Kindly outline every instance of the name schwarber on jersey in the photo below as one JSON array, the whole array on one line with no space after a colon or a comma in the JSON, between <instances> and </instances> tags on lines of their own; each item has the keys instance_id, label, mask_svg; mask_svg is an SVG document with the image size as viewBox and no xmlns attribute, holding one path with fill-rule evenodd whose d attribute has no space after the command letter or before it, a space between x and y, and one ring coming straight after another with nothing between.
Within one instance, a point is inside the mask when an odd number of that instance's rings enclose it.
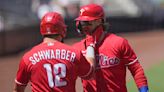
<instances>
[{"instance_id":1,"label":"name schwarber on jersey","mask_svg":"<svg viewBox=\"0 0 164 92\"><path fill-rule=\"evenodd\" d=\"M40 60L51 59L58 59L67 60L71 62L74 62L76 56L75 52L72 52L68 50L62 49L58 49L54 50L52 49L48 49L46 50L42 50L32 54L33 55L29 57L29 61L31 61L34 66L36 63L42 61Z\"/></svg>"}]
</instances>

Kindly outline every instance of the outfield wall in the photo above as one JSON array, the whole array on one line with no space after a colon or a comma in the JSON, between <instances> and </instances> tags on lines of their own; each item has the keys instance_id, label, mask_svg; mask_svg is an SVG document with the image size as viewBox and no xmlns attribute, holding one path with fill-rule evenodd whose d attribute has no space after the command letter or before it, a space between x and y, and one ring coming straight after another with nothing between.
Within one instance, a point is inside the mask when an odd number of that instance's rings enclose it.
<instances>
[{"instance_id":1,"label":"outfield wall","mask_svg":"<svg viewBox=\"0 0 164 92\"><path fill-rule=\"evenodd\" d=\"M40 42L41 41L41 37L37 27L29 27L27 28L17 29L10 31L0 32L0 56L4 56L5 55L14 53L19 52L28 48L29 48L34 45Z\"/></svg>"},{"instance_id":2,"label":"outfield wall","mask_svg":"<svg viewBox=\"0 0 164 92\"><path fill-rule=\"evenodd\" d=\"M0 32L0 56L2 56L14 53L19 52L26 49L31 47L41 42L42 38L39 32L39 24L37 24L32 26L21 28L19 28L11 30L5 30ZM122 17L118 18L118 17L116 18L109 18L108 17L107 22L109 22L111 26L109 31L114 33L127 32L135 32L142 31L159 28L163 26L160 26L163 24L159 23L155 23L152 19L147 17L148 18L141 17L143 18L120 18ZM65 20L66 24L68 25L67 38L77 37L77 33L75 27L75 21L72 19L68 20Z\"/></svg>"}]
</instances>

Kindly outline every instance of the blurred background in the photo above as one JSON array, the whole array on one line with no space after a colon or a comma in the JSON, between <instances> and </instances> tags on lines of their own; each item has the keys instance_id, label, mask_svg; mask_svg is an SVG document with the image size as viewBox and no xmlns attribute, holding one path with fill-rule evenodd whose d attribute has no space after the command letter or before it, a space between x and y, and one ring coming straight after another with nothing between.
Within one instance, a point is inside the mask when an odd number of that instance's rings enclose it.
<instances>
[{"instance_id":1,"label":"blurred background","mask_svg":"<svg viewBox=\"0 0 164 92\"><path fill-rule=\"evenodd\" d=\"M164 0L0 0L0 69L0 90L4 92L12 92L14 80L18 66L18 64L20 59L26 51L35 45L41 42L42 38L39 30L40 20L46 12L52 11L59 12L64 18L67 25L68 25L66 41L67 44L71 44L82 39L78 35L75 28L75 23L74 19L78 16L78 11L79 13L80 6L85 5L91 3L96 3L103 6L106 16L106 21L110 23L110 28L109 32L115 33L124 37L129 40L130 44L134 49L138 56L145 70L149 80L151 92L164 92L164 82L162 78L164 77L164 73L161 73L161 70L164 70L164 38ZM133 80L131 81L127 81L128 85L129 92L137 92L137 89ZM81 88L81 84L78 82L76 87L79 92L83 92ZM127 80L130 80L131 78L128 73ZM26 92L30 92L30 88L27 88ZM78 37L80 39L74 39Z\"/></svg>"},{"instance_id":2,"label":"blurred background","mask_svg":"<svg viewBox=\"0 0 164 92\"><path fill-rule=\"evenodd\" d=\"M55 11L61 13L62 15L65 19L65 21L68 26L68 33L67 38L69 38L77 36L77 33L75 29L75 24L74 20L78 15L79 10L80 6L91 3L95 3L99 4L103 6L106 14L106 19L111 25L111 29L110 31L115 33L126 32L131 32L146 31L144 30L163 28L164 26L164 0L0 0L0 52L0 56L5 55L9 53L13 53L18 52L34 45L41 41L41 37L39 33L39 26L40 20L44 14L50 11Z\"/></svg>"}]
</instances>

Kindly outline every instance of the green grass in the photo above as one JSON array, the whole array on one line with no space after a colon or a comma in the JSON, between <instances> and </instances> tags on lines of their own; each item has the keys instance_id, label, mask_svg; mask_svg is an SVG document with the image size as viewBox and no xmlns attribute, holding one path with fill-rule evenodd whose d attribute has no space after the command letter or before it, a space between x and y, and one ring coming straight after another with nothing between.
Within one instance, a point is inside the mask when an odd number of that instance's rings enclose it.
<instances>
[{"instance_id":1,"label":"green grass","mask_svg":"<svg viewBox=\"0 0 164 92\"><path fill-rule=\"evenodd\" d=\"M150 69L145 71L145 73L148 79L149 91L150 92L164 92L164 61L158 65L155 66ZM138 92L138 90L135 83L134 84L134 80L131 80L127 82L127 84L128 92Z\"/></svg>"}]
</instances>

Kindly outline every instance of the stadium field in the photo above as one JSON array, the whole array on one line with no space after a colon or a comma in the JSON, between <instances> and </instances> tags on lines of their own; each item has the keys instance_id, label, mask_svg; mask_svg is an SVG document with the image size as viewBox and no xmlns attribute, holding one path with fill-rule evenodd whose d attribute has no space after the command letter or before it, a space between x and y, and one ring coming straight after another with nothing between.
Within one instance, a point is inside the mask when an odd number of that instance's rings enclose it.
<instances>
[{"instance_id":1,"label":"stadium field","mask_svg":"<svg viewBox=\"0 0 164 92\"><path fill-rule=\"evenodd\" d=\"M163 77L164 79L164 72L163 74L164 68L164 59L162 62L157 65L156 65L149 69L145 71L146 74L148 79L149 85L149 92L164 92L164 82ZM131 80L127 82L128 92L138 92L134 82L135 81Z\"/></svg>"}]
</instances>

